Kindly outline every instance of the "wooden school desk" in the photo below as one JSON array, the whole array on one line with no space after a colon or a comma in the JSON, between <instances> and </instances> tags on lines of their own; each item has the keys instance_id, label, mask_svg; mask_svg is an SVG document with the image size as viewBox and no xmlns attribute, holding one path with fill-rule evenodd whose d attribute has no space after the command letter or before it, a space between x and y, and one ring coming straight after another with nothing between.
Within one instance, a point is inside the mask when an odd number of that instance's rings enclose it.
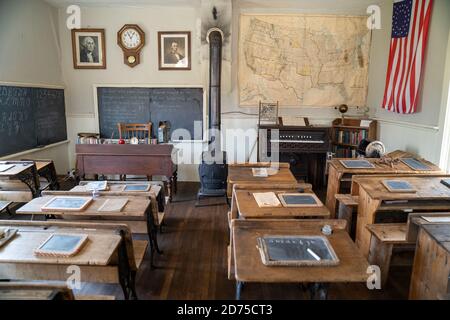
<instances>
[{"instance_id":1,"label":"wooden school desk","mask_svg":"<svg viewBox=\"0 0 450 320\"><path fill-rule=\"evenodd\" d=\"M125 299L137 298L135 288L135 279L136 273L146 251L147 241L132 240L130 232L126 225L116 224L105 224L68 222L18 221L7 220L0 222L0 227L17 228L19 233L0 249L0 279L7 280L49 280L66 281L70 274L66 272L69 266L75 265L81 268L81 282L110 283L120 284L124 293ZM57 257L39 257L34 254L34 250L53 233L88 234L88 242L84 245L79 253L71 257L65 258Z\"/></svg>"},{"instance_id":2,"label":"wooden school desk","mask_svg":"<svg viewBox=\"0 0 450 320\"><path fill-rule=\"evenodd\" d=\"M436 300L441 297L449 294L450 286L450 224L429 224L421 226L419 233L411 278L409 295L409 299Z\"/></svg>"},{"instance_id":3,"label":"wooden school desk","mask_svg":"<svg viewBox=\"0 0 450 320\"><path fill-rule=\"evenodd\" d=\"M151 262L153 263L153 255L154 250L162 254L158 246L156 228L151 210L151 204L150 200L137 197L100 196L92 201L86 209L82 211L60 211L54 212L42 211L42 207L56 195L68 195L68 193L63 191L53 191L50 195L46 195L42 197L34 199L17 210L15 214L42 215L52 215L63 218L85 222L96 222L103 221L126 224L130 229L132 233L147 233L150 241ZM110 211L99 211L98 209L109 199L116 199L119 198L127 198L129 201L120 212Z\"/></svg>"},{"instance_id":4,"label":"wooden school desk","mask_svg":"<svg viewBox=\"0 0 450 320\"><path fill-rule=\"evenodd\" d=\"M99 195L108 196L125 196L144 197L150 199L152 202L152 210L154 217L155 224L161 227L165 213L165 197L163 188L155 182L139 181L108 181L109 190L103 191L99 191ZM93 181L81 181L78 185L72 188L69 192L74 195L92 195L92 191L86 191L86 185ZM134 185L132 184L145 185L149 185L150 189L144 192L130 191L122 191L125 185ZM49 193L43 191L43 195L48 195Z\"/></svg>"},{"instance_id":5,"label":"wooden school desk","mask_svg":"<svg viewBox=\"0 0 450 320\"><path fill-rule=\"evenodd\" d=\"M339 160L356 160L354 159L334 159L329 161L327 194L326 201L326 205L329 209L331 213L331 217L335 217L336 213L336 202L335 195L341 193L344 183L351 183L353 175L377 175L412 174L435 175L444 173L440 168L430 162L423 159L419 159L432 169L428 171L422 171L414 170L402 162L395 163L392 167L390 165L377 163L380 159L368 158L366 160L375 165L375 168L361 169L352 169L344 167Z\"/></svg>"},{"instance_id":6,"label":"wooden school desk","mask_svg":"<svg viewBox=\"0 0 450 320\"><path fill-rule=\"evenodd\" d=\"M32 199L40 195L40 185L38 173L37 168L34 162L30 161L0 161L0 164L11 165L14 166L6 170L0 172L0 179L5 180L19 180L26 185L31 192ZM8 190L6 191L0 191L2 193L10 193L15 191L13 190ZM14 201L21 202L20 199Z\"/></svg>"},{"instance_id":7,"label":"wooden school desk","mask_svg":"<svg viewBox=\"0 0 450 320\"><path fill-rule=\"evenodd\" d=\"M84 174L139 175L151 176L158 175L165 176L168 180L167 184L169 200L172 200L173 193L176 193L177 177L177 166L172 159L172 154L176 155L176 149L170 144L151 145L147 144L132 145L128 144L123 145L115 144L97 144L93 145L83 144L76 144L76 157L78 174L83 178Z\"/></svg>"},{"instance_id":8,"label":"wooden school desk","mask_svg":"<svg viewBox=\"0 0 450 320\"><path fill-rule=\"evenodd\" d=\"M383 211L397 211L402 212L407 215L411 212L416 211L443 211L450 210L450 189L439 182L445 177L411 176L404 176L400 178L390 176L359 176L353 182L358 184L359 192L358 208L356 232L356 243L360 249L364 256L368 257L371 239L371 235L365 226L375 223L376 213ZM405 193L391 192L386 189L382 183L383 180L388 180L390 179L400 179L409 182L417 192Z\"/></svg>"},{"instance_id":9,"label":"wooden school desk","mask_svg":"<svg viewBox=\"0 0 450 320\"><path fill-rule=\"evenodd\" d=\"M327 284L343 282L358 282L365 283L368 276L366 272L369 265L345 230L346 221L341 220L244 220L237 219L232 221L234 266L234 274L236 282L236 299L240 299L243 283L311 283L312 297L325 299L327 295ZM327 237L341 263L335 266L295 267L267 267L262 263L260 254L257 248L257 237L264 235L322 235L321 230L325 224L331 225L333 229L333 234Z\"/></svg>"},{"instance_id":10,"label":"wooden school desk","mask_svg":"<svg viewBox=\"0 0 450 320\"><path fill-rule=\"evenodd\" d=\"M253 184L257 183L275 185L294 185L298 183L296 179L290 170L288 165L280 164L277 173L270 175L267 177L255 177L252 172L252 168L258 168L265 167L269 168L270 165L263 166L257 163L253 164L242 164L229 165L228 169L227 188L227 196L230 197L232 196L233 185L238 183L247 184Z\"/></svg>"}]
</instances>

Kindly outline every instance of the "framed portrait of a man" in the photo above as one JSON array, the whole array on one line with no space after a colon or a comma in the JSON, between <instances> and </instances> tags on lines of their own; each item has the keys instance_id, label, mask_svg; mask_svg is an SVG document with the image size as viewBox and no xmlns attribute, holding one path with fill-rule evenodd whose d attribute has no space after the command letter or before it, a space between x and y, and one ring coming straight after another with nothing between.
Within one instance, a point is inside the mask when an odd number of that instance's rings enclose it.
<instances>
[{"instance_id":1,"label":"framed portrait of a man","mask_svg":"<svg viewBox=\"0 0 450 320\"><path fill-rule=\"evenodd\" d=\"M166 32L158 32L158 48L159 70L191 70L191 37L189 31L178 32L174 31L168 31Z\"/></svg>"},{"instance_id":2,"label":"framed portrait of a man","mask_svg":"<svg viewBox=\"0 0 450 320\"><path fill-rule=\"evenodd\" d=\"M73 62L75 69L106 69L105 39L105 34L104 29L72 29L72 40Z\"/></svg>"}]
</instances>

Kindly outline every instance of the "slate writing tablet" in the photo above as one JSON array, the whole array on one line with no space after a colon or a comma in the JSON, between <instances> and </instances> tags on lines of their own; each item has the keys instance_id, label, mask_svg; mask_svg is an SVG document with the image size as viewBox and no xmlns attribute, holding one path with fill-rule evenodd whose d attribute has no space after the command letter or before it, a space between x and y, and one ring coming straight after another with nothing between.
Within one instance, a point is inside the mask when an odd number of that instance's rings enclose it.
<instances>
[{"instance_id":1,"label":"slate writing tablet","mask_svg":"<svg viewBox=\"0 0 450 320\"><path fill-rule=\"evenodd\" d=\"M352 169L368 169L376 167L373 164L366 160L340 160L340 162L345 168Z\"/></svg>"},{"instance_id":2,"label":"slate writing tablet","mask_svg":"<svg viewBox=\"0 0 450 320\"><path fill-rule=\"evenodd\" d=\"M92 197L71 197L55 196L43 206L41 208L42 211L81 211L85 209L90 203L92 201Z\"/></svg>"},{"instance_id":3,"label":"slate writing tablet","mask_svg":"<svg viewBox=\"0 0 450 320\"><path fill-rule=\"evenodd\" d=\"M263 264L270 266L324 266L337 265L339 260L327 238L323 236L300 236L267 235L257 238L257 242Z\"/></svg>"},{"instance_id":4,"label":"slate writing tablet","mask_svg":"<svg viewBox=\"0 0 450 320\"><path fill-rule=\"evenodd\" d=\"M142 192L148 191L150 189L150 185L148 184L131 184L129 185L125 185L123 191L127 191Z\"/></svg>"},{"instance_id":5,"label":"slate writing tablet","mask_svg":"<svg viewBox=\"0 0 450 320\"><path fill-rule=\"evenodd\" d=\"M400 180L383 180L382 182L385 187L391 192L416 192L416 191L410 183L406 181Z\"/></svg>"},{"instance_id":6,"label":"slate writing tablet","mask_svg":"<svg viewBox=\"0 0 450 320\"><path fill-rule=\"evenodd\" d=\"M432 170L429 166L416 159L412 158L404 158L400 160L412 169L415 170L427 171Z\"/></svg>"},{"instance_id":7,"label":"slate writing tablet","mask_svg":"<svg viewBox=\"0 0 450 320\"><path fill-rule=\"evenodd\" d=\"M81 248L85 242L87 240L88 236L84 234L52 234L33 252L37 255L52 256L58 256L69 257L75 255Z\"/></svg>"},{"instance_id":8,"label":"slate writing tablet","mask_svg":"<svg viewBox=\"0 0 450 320\"><path fill-rule=\"evenodd\" d=\"M283 205L283 206L288 207L316 207L321 206L323 205L316 195L311 193L283 193L278 195L279 198Z\"/></svg>"}]
</instances>

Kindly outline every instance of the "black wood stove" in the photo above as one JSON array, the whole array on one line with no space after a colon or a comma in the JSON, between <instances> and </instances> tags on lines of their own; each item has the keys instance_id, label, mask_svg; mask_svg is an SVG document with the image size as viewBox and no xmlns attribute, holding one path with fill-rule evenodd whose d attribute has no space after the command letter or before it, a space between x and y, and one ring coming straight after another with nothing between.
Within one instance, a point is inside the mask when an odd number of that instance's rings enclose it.
<instances>
[{"instance_id":1,"label":"black wood stove","mask_svg":"<svg viewBox=\"0 0 450 320\"><path fill-rule=\"evenodd\" d=\"M210 56L209 81L209 132L208 151L202 152L202 162L199 166L199 173L201 186L197 196L197 202L196 206L199 206L199 202L202 197L220 197L224 196L228 203L226 189L228 170L226 159L226 153L221 150L221 141L220 137L221 121L221 71L223 34L221 30L217 28L211 28L207 34L207 41L209 42Z\"/></svg>"}]
</instances>

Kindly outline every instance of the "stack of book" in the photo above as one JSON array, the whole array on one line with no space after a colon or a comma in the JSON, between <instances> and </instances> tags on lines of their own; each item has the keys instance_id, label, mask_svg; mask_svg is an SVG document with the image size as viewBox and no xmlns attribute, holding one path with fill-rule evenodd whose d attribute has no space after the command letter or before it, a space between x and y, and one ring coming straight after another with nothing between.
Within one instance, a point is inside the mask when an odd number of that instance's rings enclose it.
<instances>
[{"instance_id":1,"label":"stack of book","mask_svg":"<svg viewBox=\"0 0 450 320\"><path fill-rule=\"evenodd\" d=\"M337 129L336 128L336 132L337 142L341 144L355 145L355 146L359 144L361 140L368 138L368 134L367 130L351 131L345 131Z\"/></svg>"},{"instance_id":2,"label":"stack of book","mask_svg":"<svg viewBox=\"0 0 450 320\"><path fill-rule=\"evenodd\" d=\"M78 133L77 142L77 144L100 144L103 142L101 142L99 134L93 133Z\"/></svg>"}]
</instances>

